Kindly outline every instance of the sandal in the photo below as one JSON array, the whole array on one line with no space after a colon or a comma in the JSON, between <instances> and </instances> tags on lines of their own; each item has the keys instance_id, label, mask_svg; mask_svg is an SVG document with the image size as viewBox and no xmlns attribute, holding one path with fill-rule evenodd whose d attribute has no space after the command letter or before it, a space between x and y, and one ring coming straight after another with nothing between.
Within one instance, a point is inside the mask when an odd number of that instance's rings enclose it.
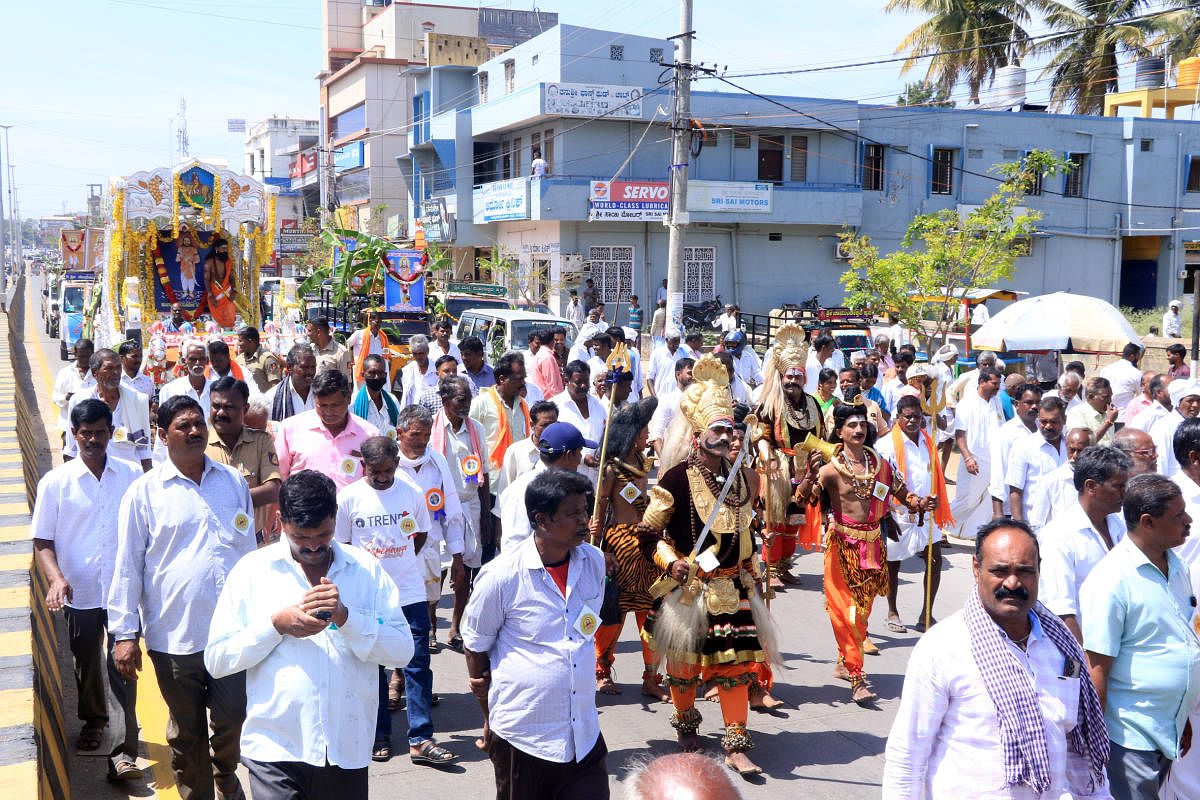
<instances>
[{"instance_id":1,"label":"sandal","mask_svg":"<svg viewBox=\"0 0 1200 800\"><path fill-rule=\"evenodd\" d=\"M390 740L385 738L381 738L376 740L372 748L372 752L371 757L373 761L380 762L386 762L392 757L392 753Z\"/></svg>"},{"instance_id":2,"label":"sandal","mask_svg":"<svg viewBox=\"0 0 1200 800\"><path fill-rule=\"evenodd\" d=\"M103 738L103 734L104 726L99 726L85 725L78 736L75 745L77 750L84 752L93 752L99 749Z\"/></svg>"},{"instance_id":3,"label":"sandal","mask_svg":"<svg viewBox=\"0 0 1200 800\"><path fill-rule=\"evenodd\" d=\"M431 738L421 745L417 754L410 753L410 758L413 764L422 765L439 766L448 764L457 760L458 756L438 745Z\"/></svg>"},{"instance_id":4,"label":"sandal","mask_svg":"<svg viewBox=\"0 0 1200 800\"><path fill-rule=\"evenodd\" d=\"M451 636L448 642L448 647L456 652L463 653L463 640L461 635L455 635Z\"/></svg>"},{"instance_id":5,"label":"sandal","mask_svg":"<svg viewBox=\"0 0 1200 800\"><path fill-rule=\"evenodd\" d=\"M436 631L431 630L428 639L428 649L429 653L434 654L438 653L439 646L437 638Z\"/></svg>"},{"instance_id":6,"label":"sandal","mask_svg":"<svg viewBox=\"0 0 1200 800\"><path fill-rule=\"evenodd\" d=\"M402 705L404 697L404 686L401 671L397 668L389 681L387 707L389 712L396 711Z\"/></svg>"},{"instance_id":7,"label":"sandal","mask_svg":"<svg viewBox=\"0 0 1200 800\"><path fill-rule=\"evenodd\" d=\"M137 766L136 761L126 755L122 754L112 759L107 775L107 780L111 782L116 781L137 779L143 777L143 770Z\"/></svg>"},{"instance_id":8,"label":"sandal","mask_svg":"<svg viewBox=\"0 0 1200 800\"><path fill-rule=\"evenodd\" d=\"M889 631L897 633L902 633L907 632L907 629L900 621L888 620L886 624Z\"/></svg>"}]
</instances>

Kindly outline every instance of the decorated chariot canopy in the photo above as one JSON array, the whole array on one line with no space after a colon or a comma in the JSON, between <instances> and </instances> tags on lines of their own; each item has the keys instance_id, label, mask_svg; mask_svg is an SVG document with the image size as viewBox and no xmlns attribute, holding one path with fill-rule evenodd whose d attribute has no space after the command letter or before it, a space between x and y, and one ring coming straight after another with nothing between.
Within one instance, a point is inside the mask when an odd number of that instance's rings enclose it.
<instances>
[{"instance_id":1,"label":"decorated chariot canopy","mask_svg":"<svg viewBox=\"0 0 1200 800\"><path fill-rule=\"evenodd\" d=\"M243 324L258 324L259 269L270 261L274 243L276 190L244 175L194 159L175 166L134 173L111 182L111 217L108 227L108 312L117 331L141 324L144 340L152 331L154 321L169 313L173 304L180 303L188 320L197 324L203 317L209 329L232 330L240 316ZM135 287L139 296L129 297L131 287Z\"/></svg>"}]
</instances>

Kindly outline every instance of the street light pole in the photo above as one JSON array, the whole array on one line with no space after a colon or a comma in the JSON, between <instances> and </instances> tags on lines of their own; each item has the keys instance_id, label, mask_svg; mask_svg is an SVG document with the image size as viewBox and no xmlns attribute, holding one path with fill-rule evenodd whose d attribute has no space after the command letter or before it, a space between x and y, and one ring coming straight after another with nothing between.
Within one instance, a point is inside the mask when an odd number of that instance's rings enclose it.
<instances>
[{"instance_id":1,"label":"street light pole","mask_svg":"<svg viewBox=\"0 0 1200 800\"><path fill-rule=\"evenodd\" d=\"M668 327L682 332L682 312L685 276L683 261L683 235L689 220L686 197L688 178L690 134L690 85L692 69L692 0L681 0L680 13L680 33L671 39L676 39L674 74L675 101L672 118L672 160L669 166L670 186L670 200L668 221L669 237L668 245L667 300L666 314Z\"/></svg>"},{"instance_id":2,"label":"street light pole","mask_svg":"<svg viewBox=\"0 0 1200 800\"><path fill-rule=\"evenodd\" d=\"M14 258L10 263L13 268L8 272L15 272L18 276L23 270L23 250L21 241L22 231L19 220L15 217L16 211L13 182L13 169L9 136L11 124L2 126L4 131L4 163L8 172L8 206L10 226L10 234L14 240L13 248Z\"/></svg>"},{"instance_id":3,"label":"street light pole","mask_svg":"<svg viewBox=\"0 0 1200 800\"><path fill-rule=\"evenodd\" d=\"M6 221L4 199L4 183L3 174L8 152L7 134L11 125L0 125L4 132L5 143L3 151L0 155L0 293L7 294L7 288L9 268L9 261L7 253L5 230L6 230Z\"/></svg>"}]
</instances>

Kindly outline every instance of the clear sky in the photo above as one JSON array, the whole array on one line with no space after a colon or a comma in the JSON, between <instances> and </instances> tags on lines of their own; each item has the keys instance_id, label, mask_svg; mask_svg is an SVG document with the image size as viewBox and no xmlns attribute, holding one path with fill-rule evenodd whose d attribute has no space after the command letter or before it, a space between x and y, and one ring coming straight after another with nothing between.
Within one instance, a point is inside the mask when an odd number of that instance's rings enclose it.
<instances>
[{"instance_id":1,"label":"clear sky","mask_svg":"<svg viewBox=\"0 0 1200 800\"><path fill-rule=\"evenodd\" d=\"M173 126L181 95L186 98L191 155L226 159L233 169L244 169L243 135L226 133L226 118L245 118L248 124L269 116L317 117L317 73L321 63L321 10L317 0L216 0L188 3L177 0L5 0L0 22L0 51L4 56L4 76L0 83L0 124L12 124L10 135L22 216L31 217L83 209L87 183L106 184L109 177L170 164ZM776 0L738 3L696 0L694 22L697 38L695 60L729 66L729 73L838 64L891 57L895 47L920 19L882 13L883 0L801 0L785 4ZM738 80L756 91L812 97L830 97L892 102L904 83L898 63L802 75ZM560 22L654 36L678 33L679 0L547 0L541 9L560 13ZM495 2L489 5L528 10L529 4ZM698 88L715 91L721 84L705 80Z\"/></svg>"}]
</instances>

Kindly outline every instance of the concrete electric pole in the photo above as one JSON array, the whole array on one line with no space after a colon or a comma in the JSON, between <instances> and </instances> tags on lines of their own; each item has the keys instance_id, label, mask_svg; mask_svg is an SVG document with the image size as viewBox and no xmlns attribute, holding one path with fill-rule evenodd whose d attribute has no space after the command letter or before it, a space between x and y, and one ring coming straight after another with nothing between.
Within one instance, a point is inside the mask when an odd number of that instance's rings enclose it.
<instances>
[{"instance_id":1,"label":"concrete electric pole","mask_svg":"<svg viewBox=\"0 0 1200 800\"><path fill-rule=\"evenodd\" d=\"M7 136L9 125L0 125L4 132L6 140L0 158L0 292L6 293L9 277L11 263L7 254L6 227L4 196L4 186L3 173L8 151Z\"/></svg>"},{"instance_id":2,"label":"concrete electric pole","mask_svg":"<svg viewBox=\"0 0 1200 800\"><path fill-rule=\"evenodd\" d=\"M675 42L674 86L675 100L672 122L672 160L669 166L670 184L668 270L667 326L682 332L682 312L685 276L683 260L683 234L689 220L686 201L690 152L690 84L692 77L692 0L681 0L680 13L680 33L672 38Z\"/></svg>"}]
</instances>

